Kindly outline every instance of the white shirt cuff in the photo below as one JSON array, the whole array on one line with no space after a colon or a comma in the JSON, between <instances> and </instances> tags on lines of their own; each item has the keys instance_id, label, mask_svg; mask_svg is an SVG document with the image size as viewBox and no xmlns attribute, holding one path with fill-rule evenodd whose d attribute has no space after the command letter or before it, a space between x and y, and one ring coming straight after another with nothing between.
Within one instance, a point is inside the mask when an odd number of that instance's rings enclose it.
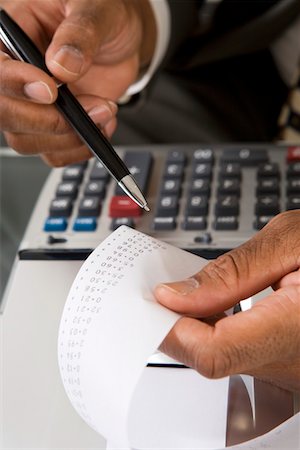
<instances>
[{"instance_id":1,"label":"white shirt cuff","mask_svg":"<svg viewBox=\"0 0 300 450\"><path fill-rule=\"evenodd\" d=\"M171 26L171 20L169 6L166 0L149 0L152 7L156 23L157 31L157 35L156 44L154 52L151 63L145 73L133 84L128 88L125 94L122 98L122 101L125 97L129 97L141 91L148 83L151 79L166 53L168 46L170 38Z\"/></svg>"}]
</instances>

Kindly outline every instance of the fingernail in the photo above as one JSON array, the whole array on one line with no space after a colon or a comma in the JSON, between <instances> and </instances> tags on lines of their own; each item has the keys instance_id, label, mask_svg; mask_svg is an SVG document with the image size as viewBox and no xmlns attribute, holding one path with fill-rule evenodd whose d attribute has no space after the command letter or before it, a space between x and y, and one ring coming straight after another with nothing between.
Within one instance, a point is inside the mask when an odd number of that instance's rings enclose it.
<instances>
[{"instance_id":1,"label":"fingernail","mask_svg":"<svg viewBox=\"0 0 300 450\"><path fill-rule=\"evenodd\" d=\"M46 83L39 81L37 82L26 83L24 86L24 92L26 96L32 99L42 103L52 103L53 99L53 96L51 91L49 87Z\"/></svg>"},{"instance_id":2,"label":"fingernail","mask_svg":"<svg viewBox=\"0 0 300 450\"><path fill-rule=\"evenodd\" d=\"M113 114L109 106L105 104L94 107L89 112L88 110L88 114L94 121L98 119L99 120L102 122L102 120L104 117L110 120ZM109 114L109 118L108 116Z\"/></svg>"},{"instance_id":3,"label":"fingernail","mask_svg":"<svg viewBox=\"0 0 300 450\"><path fill-rule=\"evenodd\" d=\"M161 284L160 287L166 288L174 293L182 295L186 295L189 294L199 287L199 282L194 278L189 278L187 279L182 281L169 283L165 284Z\"/></svg>"},{"instance_id":4,"label":"fingernail","mask_svg":"<svg viewBox=\"0 0 300 450\"><path fill-rule=\"evenodd\" d=\"M108 100L108 103L114 115L115 113L116 115L117 110L118 112L118 107L116 103L110 100Z\"/></svg>"},{"instance_id":5,"label":"fingernail","mask_svg":"<svg viewBox=\"0 0 300 450\"><path fill-rule=\"evenodd\" d=\"M84 57L81 51L71 46L63 46L57 52L52 60L52 62L58 66L65 71L74 75L80 74L82 66L84 62Z\"/></svg>"}]
</instances>

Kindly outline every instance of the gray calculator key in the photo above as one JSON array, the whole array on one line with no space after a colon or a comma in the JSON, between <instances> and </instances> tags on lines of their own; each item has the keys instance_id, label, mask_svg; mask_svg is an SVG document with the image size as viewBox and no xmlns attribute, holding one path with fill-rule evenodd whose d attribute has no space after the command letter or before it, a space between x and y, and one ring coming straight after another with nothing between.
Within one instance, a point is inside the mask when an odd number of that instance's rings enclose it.
<instances>
[{"instance_id":1,"label":"gray calculator key","mask_svg":"<svg viewBox=\"0 0 300 450\"><path fill-rule=\"evenodd\" d=\"M193 154L193 158L194 162L212 163L214 162L214 153L212 149L208 148L202 148L204 149L199 149L195 150Z\"/></svg>"},{"instance_id":2,"label":"gray calculator key","mask_svg":"<svg viewBox=\"0 0 300 450\"><path fill-rule=\"evenodd\" d=\"M59 183L59 184L56 191L56 197L68 197L72 199L75 199L77 195L78 191L78 186L77 182L71 181L67 182L65 182Z\"/></svg>"},{"instance_id":3,"label":"gray calculator key","mask_svg":"<svg viewBox=\"0 0 300 450\"><path fill-rule=\"evenodd\" d=\"M274 216L275 215L260 215L262 216L257 216L254 223L254 228L258 230L262 229Z\"/></svg>"},{"instance_id":4,"label":"gray calculator key","mask_svg":"<svg viewBox=\"0 0 300 450\"><path fill-rule=\"evenodd\" d=\"M238 218L235 216L218 216L220 217L216 217L214 226L216 230L228 230L226 231L232 230L236 230L238 227Z\"/></svg>"},{"instance_id":5,"label":"gray calculator key","mask_svg":"<svg viewBox=\"0 0 300 450\"><path fill-rule=\"evenodd\" d=\"M279 197L276 195L269 194L271 195L258 196L257 201L255 207L255 211L256 215L275 215L279 213L280 212L279 201Z\"/></svg>"},{"instance_id":6,"label":"gray calculator key","mask_svg":"<svg viewBox=\"0 0 300 450\"><path fill-rule=\"evenodd\" d=\"M238 196L240 195L240 180L237 178L222 178L219 183L218 189L218 193L221 194L234 194Z\"/></svg>"},{"instance_id":7,"label":"gray calculator key","mask_svg":"<svg viewBox=\"0 0 300 450\"><path fill-rule=\"evenodd\" d=\"M259 165L257 173L258 177L264 177L279 176L279 167L278 163L265 163Z\"/></svg>"},{"instance_id":8,"label":"gray calculator key","mask_svg":"<svg viewBox=\"0 0 300 450\"><path fill-rule=\"evenodd\" d=\"M186 216L192 216L194 217L202 215L207 215L208 209L208 196L204 195L193 195L188 198L188 199L186 207Z\"/></svg>"},{"instance_id":9,"label":"gray calculator key","mask_svg":"<svg viewBox=\"0 0 300 450\"><path fill-rule=\"evenodd\" d=\"M134 228L135 226L133 218L129 217L120 217L118 218L114 218L111 223L110 229L113 231L117 229L120 226L125 225L129 227Z\"/></svg>"},{"instance_id":10,"label":"gray calculator key","mask_svg":"<svg viewBox=\"0 0 300 450\"><path fill-rule=\"evenodd\" d=\"M84 194L86 196L96 196L100 198L104 198L106 189L106 182L103 180L92 180L88 182L85 187Z\"/></svg>"},{"instance_id":11,"label":"gray calculator key","mask_svg":"<svg viewBox=\"0 0 300 450\"><path fill-rule=\"evenodd\" d=\"M69 217L72 211L72 200L69 198L56 198L54 199L53 199L50 205L49 213L51 217Z\"/></svg>"},{"instance_id":12,"label":"gray calculator key","mask_svg":"<svg viewBox=\"0 0 300 450\"><path fill-rule=\"evenodd\" d=\"M190 193L193 194L204 194L209 196L211 187L210 186L210 180L206 178L196 178L192 180L190 186Z\"/></svg>"},{"instance_id":13,"label":"gray calculator key","mask_svg":"<svg viewBox=\"0 0 300 450\"><path fill-rule=\"evenodd\" d=\"M269 177L265 178L260 178L258 181L256 191L257 195L262 194L274 194L279 195L280 191L279 179L277 178L272 177Z\"/></svg>"},{"instance_id":14,"label":"gray calculator key","mask_svg":"<svg viewBox=\"0 0 300 450\"><path fill-rule=\"evenodd\" d=\"M174 178L181 179L183 175L184 169L184 164L182 163L167 163L165 167L164 174L164 178Z\"/></svg>"},{"instance_id":15,"label":"gray calculator key","mask_svg":"<svg viewBox=\"0 0 300 450\"><path fill-rule=\"evenodd\" d=\"M268 154L266 149L251 149L244 147L245 148L233 149L224 149L221 158L221 162L226 162L239 163L244 166L254 166L260 163L267 162L268 160Z\"/></svg>"},{"instance_id":16,"label":"gray calculator key","mask_svg":"<svg viewBox=\"0 0 300 450\"><path fill-rule=\"evenodd\" d=\"M217 198L217 202L215 206L215 212L216 216L237 216L239 213L239 199L237 196L233 195L229 195L225 196L220 196Z\"/></svg>"},{"instance_id":17,"label":"gray calculator key","mask_svg":"<svg viewBox=\"0 0 300 450\"><path fill-rule=\"evenodd\" d=\"M78 216L83 217L94 217L98 216L100 212L100 208L101 204L99 198L97 197L84 197L81 201L79 205L78 212Z\"/></svg>"},{"instance_id":18,"label":"gray calculator key","mask_svg":"<svg viewBox=\"0 0 300 450\"><path fill-rule=\"evenodd\" d=\"M161 231L170 231L175 229L176 227L176 221L175 217L155 217L154 219L153 226L154 230Z\"/></svg>"},{"instance_id":19,"label":"gray calculator key","mask_svg":"<svg viewBox=\"0 0 300 450\"><path fill-rule=\"evenodd\" d=\"M208 163L198 163L196 162L193 166L192 177L193 179L198 178L208 178L210 179L212 175L212 164Z\"/></svg>"},{"instance_id":20,"label":"gray calculator key","mask_svg":"<svg viewBox=\"0 0 300 450\"><path fill-rule=\"evenodd\" d=\"M164 195L159 198L157 206L157 216L164 217L176 216L178 211L178 198L177 196L169 195Z\"/></svg>"},{"instance_id":21,"label":"gray calculator key","mask_svg":"<svg viewBox=\"0 0 300 450\"><path fill-rule=\"evenodd\" d=\"M298 163L289 164L287 171L287 176L288 178L293 177L300 177L300 161L299 163L297 162Z\"/></svg>"},{"instance_id":22,"label":"gray calculator key","mask_svg":"<svg viewBox=\"0 0 300 450\"><path fill-rule=\"evenodd\" d=\"M207 225L207 220L205 216L186 216L182 225L182 226L184 230L202 230L206 229Z\"/></svg>"},{"instance_id":23,"label":"gray calculator key","mask_svg":"<svg viewBox=\"0 0 300 450\"><path fill-rule=\"evenodd\" d=\"M147 187L150 176L151 167L153 158L151 152L128 151L124 156L123 160L125 164L134 178L138 186L143 193L146 194ZM115 191L115 195L124 195L124 193L120 187L121 186L117 186Z\"/></svg>"},{"instance_id":24,"label":"gray calculator key","mask_svg":"<svg viewBox=\"0 0 300 450\"><path fill-rule=\"evenodd\" d=\"M95 161L90 174L90 180L103 180L107 182L109 178L109 174L107 170L100 161L96 160Z\"/></svg>"},{"instance_id":25,"label":"gray calculator key","mask_svg":"<svg viewBox=\"0 0 300 450\"><path fill-rule=\"evenodd\" d=\"M167 157L167 163L178 163L185 164L186 158L186 156L184 152L182 151L176 150L172 150L168 152Z\"/></svg>"},{"instance_id":26,"label":"gray calculator key","mask_svg":"<svg viewBox=\"0 0 300 450\"><path fill-rule=\"evenodd\" d=\"M299 179L297 178L292 178L287 180L287 194L296 194L300 193L300 176L299 174Z\"/></svg>"},{"instance_id":27,"label":"gray calculator key","mask_svg":"<svg viewBox=\"0 0 300 450\"><path fill-rule=\"evenodd\" d=\"M241 177L241 165L237 163L228 163L226 164L222 164L220 168L220 172L219 174L221 179L225 177L227 178L230 177L234 177L238 179L242 178Z\"/></svg>"},{"instance_id":28,"label":"gray calculator key","mask_svg":"<svg viewBox=\"0 0 300 450\"><path fill-rule=\"evenodd\" d=\"M76 181L77 183L81 183L83 176L84 171L84 167L80 166L67 166L63 171L62 180L65 181Z\"/></svg>"},{"instance_id":29,"label":"gray calculator key","mask_svg":"<svg viewBox=\"0 0 300 450\"><path fill-rule=\"evenodd\" d=\"M288 210L300 209L300 193L297 197L297 195L293 196L289 196L287 199L286 208Z\"/></svg>"},{"instance_id":30,"label":"gray calculator key","mask_svg":"<svg viewBox=\"0 0 300 450\"><path fill-rule=\"evenodd\" d=\"M177 179L166 179L165 181L164 179L160 189L161 194L172 195L176 195L177 197L180 193L181 189L181 181Z\"/></svg>"}]
</instances>

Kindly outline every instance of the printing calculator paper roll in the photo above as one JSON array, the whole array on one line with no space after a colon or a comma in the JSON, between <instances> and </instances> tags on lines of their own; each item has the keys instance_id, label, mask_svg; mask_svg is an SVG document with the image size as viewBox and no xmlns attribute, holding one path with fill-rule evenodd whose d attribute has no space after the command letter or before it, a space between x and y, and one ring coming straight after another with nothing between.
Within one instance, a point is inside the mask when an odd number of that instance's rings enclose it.
<instances>
[{"instance_id":1,"label":"printing calculator paper roll","mask_svg":"<svg viewBox=\"0 0 300 450\"><path fill-rule=\"evenodd\" d=\"M70 290L61 319L58 342L58 360L63 385L72 405L85 422L108 440L122 448L182 448L183 444L185 448L222 448L225 444L228 385L228 379L216 380L207 380L191 369L161 369L146 367L148 358L153 354L180 316L157 303L152 292L157 284L186 278L198 271L206 264L205 260L122 225L94 250L81 267ZM183 383L183 372L189 381Z\"/></svg>"}]
</instances>

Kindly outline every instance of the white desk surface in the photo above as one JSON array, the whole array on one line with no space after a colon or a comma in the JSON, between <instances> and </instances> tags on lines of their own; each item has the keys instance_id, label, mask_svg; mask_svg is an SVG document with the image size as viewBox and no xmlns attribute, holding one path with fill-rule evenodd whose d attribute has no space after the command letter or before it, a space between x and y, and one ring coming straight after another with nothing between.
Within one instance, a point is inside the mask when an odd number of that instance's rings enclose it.
<instances>
[{"instance_id":1,"label":"white desk surface","mask_svg":"<svg viewBox=\"0 0 300 450\"><path fill-rule=\"evenodd\" d=\"M0 315L1 364L1 402L0 417L1 421L0 450L55 450L100 450L106 448L105 440L86 425L73 409L66 396L61 383L57 362L57 338L59 322L66 297L75 276L81 265L81 261L21 261L16 264ZM289 449L299 448L299 434L294 430ZM290 429L283 430L277 440L290 438ZM263 448L257 443L246 448ZM281 448L273 445L265 448Z\"/></svg>"}]
</instances>

